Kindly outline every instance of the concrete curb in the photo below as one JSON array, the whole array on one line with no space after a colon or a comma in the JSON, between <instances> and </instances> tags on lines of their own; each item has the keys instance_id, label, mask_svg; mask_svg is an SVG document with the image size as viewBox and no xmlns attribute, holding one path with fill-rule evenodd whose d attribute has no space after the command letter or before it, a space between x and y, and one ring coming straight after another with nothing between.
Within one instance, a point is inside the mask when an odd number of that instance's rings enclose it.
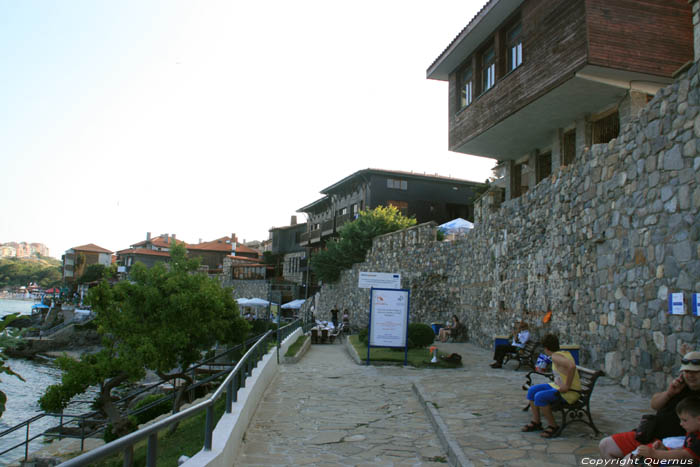
<instances>
[{"instance_id":1,"label":"concrete curb","mask_svg":"<svg viewBox=\"0 0 700 467\"><path fill-rule=\"evenodd\" d=\"M427 399L425 390L420 383L413 383L412 386L414 392L425 409L430 420L443 447L447 451L449 465L460 467L473 467L474 465L465 455L456 441L450 434L447 426L432 402Z\"/></svg>"},{"instance_id":2,"label":"concrete curb","mask_svg":"<svg viewBox=\"0 0 700 467\"><path fill-rule=\"evenodd\" d=\"M284 356L282 363L285 364L295 364L299 362L310 348L311 344L311 340L310 336L306 336L304 343L296 354L292 357Z\"/></svg>"}]
</instances>

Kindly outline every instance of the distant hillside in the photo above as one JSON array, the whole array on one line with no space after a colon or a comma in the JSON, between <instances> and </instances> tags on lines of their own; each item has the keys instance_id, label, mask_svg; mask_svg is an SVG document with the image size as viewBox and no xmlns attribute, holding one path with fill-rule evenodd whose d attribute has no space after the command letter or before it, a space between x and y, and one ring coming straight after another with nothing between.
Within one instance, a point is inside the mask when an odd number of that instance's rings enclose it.
<instances>
[{"instance_id":1,"label":"distant hillside","mask_svg":"<svg viewBox=\"0 0 700 467\"><path fill-rule=\"evenodd\" d=\"M62 262L50 257L37 257L35 258L0 258L0 288L26 286L32 282L36 283L42 287L51 287L60 285L62 279L61 268Z\"/></svg>"}]
</instances>

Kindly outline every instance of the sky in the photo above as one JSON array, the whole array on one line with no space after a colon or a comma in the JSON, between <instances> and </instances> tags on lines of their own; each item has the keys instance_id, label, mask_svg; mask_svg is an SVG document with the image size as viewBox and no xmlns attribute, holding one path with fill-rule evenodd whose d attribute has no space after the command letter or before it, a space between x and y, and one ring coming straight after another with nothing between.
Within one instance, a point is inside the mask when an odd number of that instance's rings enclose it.
<instances>
[{"instance_id":1,"label":"sky","mask_svg":"<svg viewBox=\"0 0 700 467\"><path fill-rule=\"evenodd\" d=\"M267 1L173 0L0 0L0 241L43 242L57 259L69 248L92 243L115 252L153 235L170 233L187 242L207 241L235 233L240 241L267 240L270 228L288 225L293 214L303 223L307 217L296 210L322 197L320 190L357 171L369 168L436 174L481 182L489 177L495 160L448 151L448 83L426 79L426 70L487 0L360 0L349 2L326 0Z\"/></svg>"}]
</instances>

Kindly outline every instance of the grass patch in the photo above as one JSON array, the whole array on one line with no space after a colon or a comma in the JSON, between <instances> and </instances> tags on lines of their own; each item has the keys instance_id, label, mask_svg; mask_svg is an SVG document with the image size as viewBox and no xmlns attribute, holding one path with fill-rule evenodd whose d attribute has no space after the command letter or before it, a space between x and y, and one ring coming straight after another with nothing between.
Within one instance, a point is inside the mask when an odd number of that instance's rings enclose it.
<instances>
[{"instance_id":1,"label":"grass patch","mask_svg":"<svg viewBox=\"0 0 700 467\"><path fill-rule=\"evenodd\" d=\"M431 363L432 355L428 348L413 348L408 350L407 360L409 365L420 368L455 368L461 366L461 364L456 364L439 359L436 363ZM404 349L378 348L370 348L370 362L381 363L404 364ZM351 343L362 360L366 362L367 356L367 345L361 342L356 334L349 337Z\"/></svg>"},{"instance_id":2,"label":"grass patch","mask_svg":"<svg viewBox=\"0 0 700 467\"><path fill-rule=\"evenodd\" d=\"M201 450L204 444L204 435L206 415L206 410L181 422L175 432L171 436L167 434L167 428L158 433L157 458L158 465L177 465L178 458L183 455L191 457ZM146 458L147 440L143 440L134 446L134 466L146 466ZM103 460L92 465L100 467L123 467L123 455L120 454ZM225 396L214 404L214 412L215 424L217 423L225 411Z\"/></svg>"},{"instance_id":3,"label":"grass patch","mask_svg":"<svg viewBox=\"0 0 700 467\"><path fill-rule=\"evenodd\" d=\"M300 350L307 338L307 336L303 334L301 334L297 339L288 349L285 355L285 356L290 357L294 357L299 350Z\"/></svg>"}]
</instances>

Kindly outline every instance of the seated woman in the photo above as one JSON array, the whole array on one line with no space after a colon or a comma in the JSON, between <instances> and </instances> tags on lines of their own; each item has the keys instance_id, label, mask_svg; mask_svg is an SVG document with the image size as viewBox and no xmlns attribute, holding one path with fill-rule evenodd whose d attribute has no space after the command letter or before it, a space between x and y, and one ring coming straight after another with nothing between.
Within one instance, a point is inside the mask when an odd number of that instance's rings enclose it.
<instances>
[{"instance_id":1,"label":"seated woman","mask_svg":"<svg viewBox=\"0 0 700 467\"><path fill-rule=\"evenodd\" d=\"M522 348L529 339L530 335L527 323L522 320L515 329L512 334L513 339L511 344L498 345L495 350L493 359L496 361L490 365L493 368L501 368L505 355L510 352L515 352Z\"/></svg>"},{"instance_id":2,"label":"seated woman","mask_svg":"<svg viewBox=\"0 0 700 467\"><path fill-rule=\"evenodd\" d=\"M560 350L559 341L556 335L548 334L542 340L545 354L551 357L554 377L554 382L531 386L528 391L527 398L530 402L532 413L532 421L523 427L521 431L528 432L542 430L541 413L548 422L548 426L541 435L544 439L554 437L559 428L556 424L552 413L551 404L558 401L563 400L570 404L575 402L580 396L581 385L579 376L574 359L570 352Z\"/></svg>"},{"instance_id":3,"label":"seated woman","mask_svg":"<svg viewBox=\"0 0 700 467\"><path fill-rule=\"evenodd\" d=\"M456 315L452 315L452 323L449 327L441 328L438 335L438 339L442 342L447 342L452 332L456 332L461 325L459 319Z\"/></svg>"}]
</instances>

